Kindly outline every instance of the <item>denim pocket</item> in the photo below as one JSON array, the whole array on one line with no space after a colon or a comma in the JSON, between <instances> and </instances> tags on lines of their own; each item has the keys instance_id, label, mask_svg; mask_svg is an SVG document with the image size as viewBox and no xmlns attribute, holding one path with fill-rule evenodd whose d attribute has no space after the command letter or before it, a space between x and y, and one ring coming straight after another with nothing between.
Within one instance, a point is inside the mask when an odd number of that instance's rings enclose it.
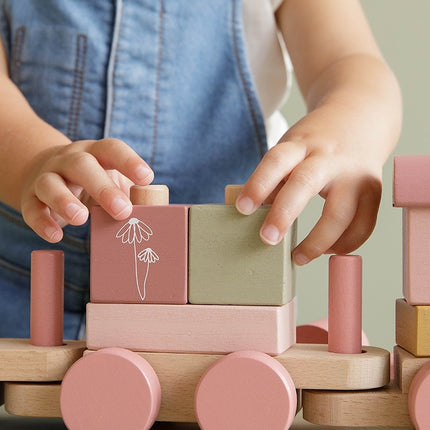
<instances>
[{"instance_id":1,"label":"denim pocket","mask_svg":"<svg viewBox=\"0 0 430 430\"><path fill-rule=\"evenodd\" d=\"M10 76L35 111L40 117L65 134L72 140L76 140L78 136L78 129L81 110L81 105L85 82L85 68L87 53L87 36L67 27L52 24L34 25L28 23L11 29L10 45Z\"/></svg>"}]
</instances>

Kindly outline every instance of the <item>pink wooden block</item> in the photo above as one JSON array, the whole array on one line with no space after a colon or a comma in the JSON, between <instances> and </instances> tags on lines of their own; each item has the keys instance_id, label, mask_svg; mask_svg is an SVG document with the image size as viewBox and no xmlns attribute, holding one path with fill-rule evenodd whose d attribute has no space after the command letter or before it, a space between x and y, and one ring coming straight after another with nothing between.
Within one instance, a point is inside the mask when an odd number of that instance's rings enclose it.
<instances>
[{"instance_id":1,"label":"pink wooden block","mask_svg":"<svg viewBox=\"0 0 430 430\"><path fill-rule=\"evenodd\" d=\"M417 430L425 430L430 428L430 363L426 363L416 374L410 386L408 397L408 406L411 419L414 425Z\"/></svg>"},{"instance_id":2,"label":"pink wooden block","mask_svg":"<svg viewBox=\"0 0 430 430\"><path fill-rule=\"evenodd\" d=\"M69 430L116 430L120 429L137 430L149 429L157 417L161 401L161 387L157 376L152 368L146 360L133 352L118 348L110 348L86 355L75 363L66 374L62 383L60 397L60 404L63 420Z\"/></svg>"},{"instance_id":3,"label":"pink wooden block","mask_svg":"<svg viewBox=\"0 0 430 430\"><path fill-rule=\"evenodd\" d=\"M31 257L31 305L30 338L31 344L37 346L59 346L63 344L63 325L64 303L64 256L63 251L57 250L37 250L32 252Z\"/></svg>"},{"instance_id":4,"label":"pink wooden block","mask_svg":"<svg viewBox=\"0 0 430 430\"><path fill-rule=\"evenodd\" d=\"M331 352L352 354L350 353L361 353L362 349L362 331L361 327L362 315L362 261L360 256L354 255L336 255L329 258L329 319L328 350Z\"/></svg>"},{"instance_id":5,"label":"pink wooden block","mask_svg":"<svg viewBox=\"0 0 430 430\"><path fill-rule=\"evenodd\" d=\"M238 429L257 430L265 429L276 430L287 430L291 425L296 414L297 398L294 384L286 369L273 358L260 352L252 351L240 351L221 358L210 367L202 377L197 387L195 395L195 411L200 427L206 430L234 430Z\"/></svg>"},{"instance_id":6,"label":"pink wooden block","mask_svg":"<svg viewBox=\"0 0 430 430\"><path fill-rule=\"evenodd\" d=\"M162 303L183 304L187 302L188 219L188 206L170 205L168 206L134 206L131 217L124 221L115 221L100 207L94 207L91 216L91 301L103 303Z\"/></svg>"},{"instance_id":7,"label":"pink wooden block","mask_svg":"<svg viewBox=\"0 0 430 430\"><path fill-rule=\"evenodd\" d=\"M298 326L296 330L296 343L317 344L328 344L328 318L324 318L302 325ZM370 346L368 338L364 331L362 331L362 346Z\"/></svg>"},{"instance_id":8,"label":"pink wooden block","mask_svg":"<svg viewBox=\"0 0 430 430\"><path fill-rule=\"evenodd\" d=\"M403 211L403 294L409 304L414 305L430 305L430 208L405 208Z\"/></svg>"},{"instance_id":9,"label":"pink wooden block","mask_svg":"<svg viewBox=\"0 0 430 430\"><path fill-rule=\"evenodd\" d=\"M138 351L224 353L245 349L254 349L275 355L284 351L295 343L295 303L292 301L284 306L239 306L217 305L162 305L114 304L98 304L88 303L87 308L87 345L90 350L113 346L122 347Z\"/></svg>"},{"instance_id":10,"label":"pink wooden block","mask_svg":"<svg viewBox=\"0 0 430 430\"><path fill-rule=\"evenodd\" d=\"M397 207L430 207L430 155L403 155L394 157L393 193L393 204Z\"/></svg>"}]
</instances>

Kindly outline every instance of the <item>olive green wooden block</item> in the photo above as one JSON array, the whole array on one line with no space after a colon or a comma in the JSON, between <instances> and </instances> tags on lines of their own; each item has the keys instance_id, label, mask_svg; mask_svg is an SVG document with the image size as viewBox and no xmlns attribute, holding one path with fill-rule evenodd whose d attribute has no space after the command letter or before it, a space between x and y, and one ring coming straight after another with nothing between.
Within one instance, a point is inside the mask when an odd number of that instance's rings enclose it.
<instances>
[{"instance_id":1,"label":"olive green wooden block","mask_svg":"<svg viewBox=\"0 0 430 430\"><path fill-rule=\"evenodd\" d=\"M296 224L292 227L280 244L273 246L264 244L259 237L259 231L271 206L262 206L254 214L247 216L240 214L232 205L195 205L190 208L189 225L189 302L197 304L265 305L283 305L292 300L295 295L295 274L291 256L291 252L296 241Z\"/></svg>"}]
</instances>

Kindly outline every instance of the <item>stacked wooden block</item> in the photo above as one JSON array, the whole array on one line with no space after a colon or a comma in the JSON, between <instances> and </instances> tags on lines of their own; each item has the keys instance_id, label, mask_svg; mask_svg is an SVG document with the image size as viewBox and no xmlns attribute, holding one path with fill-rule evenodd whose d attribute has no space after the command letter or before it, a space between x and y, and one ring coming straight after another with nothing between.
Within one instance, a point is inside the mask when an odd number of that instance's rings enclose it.
<instances>
[{"instance_id":1,"label":"stacked wooden block","mask_svg":"<svg viewBox=\"0 0 430 430\"><path fill-rule=\"evenodd\" d=\"M430 156L396 156L394 162L394 175L393 198L394 206L403 208L403 298L396 301L396 341L397 345L394 350L396 379L403 393L409 393L417 372L430 361L430 191ZM424 378L415 378L415 385L419 384ZM420 390L419 385L412 390Z\"/></svg>"},{"instance_id":2,"label":"stacked wooden block","mask_svg":"<svg viewBox=\"0 0 430 430\"><path fill-rule=\"evenodd\" d=\"M261 242L258 232L270 207L263 206L250 216L240 215L232 204L220 205L168 205L168 188L164 186L133 187L131 197L134 206L132 216L124 222L115 221L98 206L92 210L91 245L91 302L87 307L87 343L89 350L115 346L127 348L135 351L223 353L249 349L258 350L273 355L280 354L295 343L295 329L294 276L290 255L295 239L295 228L290 229L289 233L278 246L267 246ZM232 189L227 187L227 200Z\"/></svg>"}]
</instances>

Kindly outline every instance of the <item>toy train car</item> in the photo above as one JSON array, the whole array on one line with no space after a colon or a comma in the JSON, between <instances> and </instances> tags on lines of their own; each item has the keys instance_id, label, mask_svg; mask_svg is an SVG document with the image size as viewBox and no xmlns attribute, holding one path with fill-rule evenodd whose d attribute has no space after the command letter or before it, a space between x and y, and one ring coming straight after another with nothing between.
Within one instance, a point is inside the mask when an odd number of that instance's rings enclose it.
<instances>
[{"instance_id":1,"label":"toy train car","mask_svg":"<svg viewBox=\"0 0 430 430\"><path fill-rule=\"evenodd\" d=\"M87 309L87 341L59 341L56 331L39 322L32 331L32 340L0 339L0 381L5 381L5 405L9 413L26 416L62 416L69 429L149 429L154 421L198 422L202 429L289 429L298 408L297 393L303 394L304 418L318 424L351 426L384 426L428 428L430 420L427 406L430 383L430 357L417 358L398 345L395 350L396 382L390 382L390 353L380 348L361 346L361 314L347 311L349 297L336 294L328 315L331 320L329 345L295 343L294 275L289 255L295 239L293 230L277 247L266 246L258 239L258 229L269 208L263 207L251 216L241 216L229 205L169 205L158 189L133 190L135 207L132 216L124 222L113 221L97 208L92 212L91 299ZM331 286L358 292L357 256L340 256L331 258ZM415 319L427 309L399 300L398 305L402 321ZM40 318L53 313L42 299L33 311ZM357 305L357 296L351 300L351 310ZM56 314L52 325L62 324ZM335 311L340 301L343 312ZM164 204L151 204L152 198ZM144 203L137 201L142 192ZM35 281L36 286L47 282Z\"/></svg>"}]
</instances>

